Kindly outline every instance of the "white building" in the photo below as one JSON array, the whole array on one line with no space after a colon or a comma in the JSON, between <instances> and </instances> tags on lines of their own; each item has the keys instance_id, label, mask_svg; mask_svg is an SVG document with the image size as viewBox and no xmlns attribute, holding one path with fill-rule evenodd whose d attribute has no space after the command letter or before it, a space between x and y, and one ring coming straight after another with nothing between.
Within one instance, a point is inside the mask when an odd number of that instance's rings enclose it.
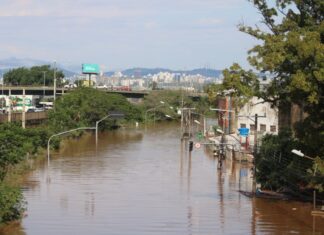
<instances>
[{"instance_id":1,"label":"white building","mask_svg":"<svg viewBox=\"0 0 324 235\"><path fill-rule=\"evenodd\" d=\"M263 100L253 96L253 98L241 108L238 114L237 121L237 128L249 128L253 132L255 127L254 119L254 115L258 113L258 116L266 116L264 117L258 117L258 123L257 132L270 133L278 134L278 109L271 107L271 104L267 102L263 102Z\"/></svg>"}]
</instances>

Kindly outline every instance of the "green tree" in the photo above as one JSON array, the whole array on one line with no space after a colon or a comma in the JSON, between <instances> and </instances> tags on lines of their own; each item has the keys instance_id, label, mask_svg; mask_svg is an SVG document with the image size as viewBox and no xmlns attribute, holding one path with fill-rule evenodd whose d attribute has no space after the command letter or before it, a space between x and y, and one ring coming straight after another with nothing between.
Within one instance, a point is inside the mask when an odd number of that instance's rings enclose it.
<instances>
[{"instance_id":1,"label":"green tree","mask_svg":"<svg viewBox=\"0 0 324 235\"><path fill-rule=\"evenodd\" d=\"M36 66L29 68L22 67L10 70L10 71L4 74L4 82L5 84L14 85L44 85L44 72L45 74L45 85L48 86L52 86L54 82L54 68L51 68L50 65L44 65L40 66ZM64 73L60 70L56 70L57 86L59 86L63 84Z\"/></svg>"},{"instance_id":2,"label":"green tree","mask_svg":"<svg viewBox=\"0 0 324 235\"><path fill-rule=\"evenodd\" d=\"M1 124L0 127L0 182L3 181L10 167L15 165L23 160L27 153L34 154L40 149L38 148L46 147L47 143L46 141L48 138L48 133L46 129L39 128L27 129L23 129L17 124L13 124L9 123L7 124Z\"/></svg>"},{"instance_id":3,"label":"green tree","mask_svg":"<svg viewBox=\"0 0 324 235\"><path fill-rule=\"evenodd\" d=\"M33 154L37 152L38 148L46 146L48 137L47 131L41 128L23 129L16 124L7 123L9 124L0 124L0 196L0 224L20 219L25 208L22 192L19 188L7 185L6 176L13 167L25 159L25 156L29 153Z\"/></svg>"},{"instance_id":4,"label":"green tree","mask_svg":"<svg viewBox=\"0 0 324 235\"><path fill-rule=\"evenodd\" d=\"M308 170L308 173L314 177L309 177L311 178L310 187L317 189L321 193L322 193L324 197L324 160L323 160L318 157L314 159L314 161L313 168Z\"/></svg>"},{"instance_id":5,"label":"green tree","mask_svg":"<svg viewBox=\"0 0 324 235\"><path fill-rule=\"evenodd\" d=\"M0 225L8 222L21 219L24 211L25 211L26 207L25 200L24 202L23 195L20 189L16 187L9 186L0 182Z\"/></svg>"},{"instance_id":6,"label":"green tree","mask_svg":"<svg viewBox=\"0 0 324 235\"><path fill-rule=\"evenodd\" d=\"M54 109L49 112L49 126L54 133L79 127L90 126L94 126L96 121L98 121L112 111L119 111L125 114L124 120L129 121L141 121L142 117L140 109L135 106L130 104L123 95L115 94L107 94L106 92L97 90L92 88L81 87L57 99L55 103ZM104 128L108 128L115 124L110 118L99 127Z\"/></svg>"},{"instance_id":7,"label":"green tree","mask_svg":"<svg viewBox=\"0 0 324 235\"><path fill-rule=\"evenodd\" d=\"M0 182L3 181L10 167L10 166L14 165L18 163L23 159L24 155L23 146L24 141L23 143L24 138L12 130L5 130L7 131L2 131L0 134L0 143L1 141L0 150Z\"/></svg>"},{"instance_id":8,"label":"green tree","mask_svg":"<svg viewBox=\"0 0 324 235\"><path fill-rule=\"evenodd\" d=\"M324 138L324 101L323 97L324 81L324 24L323 20L324 16L324 2L320 0L276 0L273 6L266 0L250 0L261 14L263 24L266 28L261 26L253 27L240 24L239 29L257 39L262 43L254 47L250 50L248 59L251 65L261 72L266 73L273 78L267 89L259 94L263 99L276 105L287 103L294 103L300 105L308 115L306 119L298 126L296 135L305 146L310 146L309 153L311 155L319 156L323 153L324 149L322 142Z\"/></svg>"},{"instance_id":9,"label":"green tree","mask_svg":"<svg viewBox=\"0 0 324 235\"><path fill-rule=\"evenodd\" d=\"M145 98L142 107L145 113L149 109L156 108L155 116L156 120L165 118L165 114L169 115L174 118L178 117L177 112L180 107L197 107L197 112L199 112L206 106L198 105L203 103L199 101L195 102L189 98L187 92L180 90L156 90L150 92ZM152 117L155 112L149 112L147 118ZM159 103L162 101L164 104ZM207 110L209 107L207 105Z\"/></svg>"},{"instance_id":10,"label":"green tree","mask_svg":"<svg viewBox=\"0 0 324 235\"><path fill-rule=\"evenodd\" d=\"M214 84L210 86L207 90L209 97L210 101L216 100L218 96L231 95L236 102L236 107L239 107L243 105L252 97L256 95L259 90L259 80L255 74L252 70L246 71L239 66L241 65L235 63L228 69L223 70L223 80L222 84Z\"/></svg>"},{"instance_id":11,"label":"green tree","mask_svg":"<svg viewBox=\"0 0 324 235\"><path fill-rule=\"evenodd\" d=\"M249 0L262 15L262 25L251 27L243 24L239 25L239 30L257 39L260 43L249 50L248 60L255 69L269 76L272 80L266 89L259 92L258 96L275 105L297 104L308 114L305 119L295 125L295 135L298 139L298 148L310 156L319 156L318 161L323 161L324 143L324 101L323 97L324 81L324 0L278 0L274 1L260 0ZM262 150L258 165L260 172L258 177L261 182L279 187L289 182L298 182L299 189L303 188L301 181L301 176L305 182L312 183L312 179L304 171L299 176L290 174L295 158L286 159L285 171L280 171L278 164L268 164L272 157ZM296 142L292 139L286 142L279 137L271 137L278 138L278 146L272 146L272 149L277 149L290 156L291 144ZM323 182L315 182L317 188L323 189ZM262 148L269 144L269 139L263 143ZM303 161L310 168L310 164Z\"/></svg>"}]
</instances>

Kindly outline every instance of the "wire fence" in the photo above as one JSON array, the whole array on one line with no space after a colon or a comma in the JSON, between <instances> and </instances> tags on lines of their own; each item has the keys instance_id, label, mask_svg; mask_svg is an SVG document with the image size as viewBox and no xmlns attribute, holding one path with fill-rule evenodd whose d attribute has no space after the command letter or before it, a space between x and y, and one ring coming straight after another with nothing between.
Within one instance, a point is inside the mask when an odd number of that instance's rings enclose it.
<instances>
[{"instance_id":1,"label":"wire fence","mask_svg":"<svg viewBox=\"0 0 324 235\"><path fill-rule=\"evenodd\" d=\"M306 159L293 157L288 154L284 154L280 152L272 152L272 153L268 151L263 157L261 152L257 158L262 158L257 161L263 161L263 167L268 165L270 172L276 172L276 176L280 182L283 182L288 193L292 195L294 198L306 201L312 201L314 198L314 191L316 195L316 203L319 207L324 205L324 192L320 192L319 190L314 188L311 182L315 181L324 183L324 175L318 172L314 172L312 169L313 165L313 162ZM260 167L260 162L256 165Z\"/></svg>"}]
</instances>

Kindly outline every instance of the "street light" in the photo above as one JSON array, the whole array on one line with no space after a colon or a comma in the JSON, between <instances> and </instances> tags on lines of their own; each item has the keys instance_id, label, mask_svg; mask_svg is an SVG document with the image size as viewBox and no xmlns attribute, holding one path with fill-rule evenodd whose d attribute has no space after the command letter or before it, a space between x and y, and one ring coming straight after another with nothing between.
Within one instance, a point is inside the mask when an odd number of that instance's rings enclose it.
<instances>
[{"instance_id":1,"label":"street light","mask_svg":"<svg viewBox=\"0 0 324 235\"><path fill-rule=\"evenodd\" d=\"M46 83L45 85L46 77L46 72L48 71L42 71L43 73L43 81L44 79L43 84L43 102L45 98L45 87ZM45 105L46 104L43 104L43 109Z\"/></svg>"},{"instance_id":2,"label":"street light","mask_svg":"<svg viewBox=\"0 0 324 235\"><path fill-rule=\"evenodd\" d=\"M300 157L309 159L315 162L315 160L315 159L305 155L305 154L300 151L301 150L292 149L291 152L298 156L300 156ZM316 207L316 191L314 187L313 194L313 208L315 211ZM313 175L315 177L316 174L317 164L315 163L315 167Z\"/></svg>"},{"instance_id":3,"label":"street light","mask_svg":"<svg viewBox=\"0 0 324 235\"><path fill-rule=\"evenodd\" d=\"M54 60L54 85L53 83L54 88L53 93L54 91L54 102L56 99L56 60Z\"/></svg>"},{"instance_id":4,"label":"street light","mask_svg":"<svg viewBox=\"0 0 324 235\"><path fill-rule=\"evenodd\" d=\"M216 129L217 132L221 134L225 134L223 133L225 132L220 129Z\"/></svg>"},{"instance_id":5,"label":"street light","mask_svg":"<svg viewBox=\"0 0 324 235\"><path fill-rule=\"evenodd\" d=\"M124 114L120 113L112 113L114 114L109 114L98 121L96 121L96 127L95 125L96 135L96 146L98 142L98 127L99 123L110 117L124 117Z\"/></svg>"},{"instance_id":6,"label":"street light","mask_svg":"<svg viewBox=\"0 0 324 235\"><path fill-rule=\"evenodd\" d=\"M2 94L1 103L2 113L4 113L4 106L3 108L4 104L3 105L4 102L4 93L3 95L4 91L4 81L3 72L1 72L2 78Z\"/></svg>"},{"instance_id":7,"label":"street light","mask_svg":"<svg viewBox=\"0 0 324 235\"><path fill-rule=\"evenodd\" d=\"M155 107L151 108L147 110L146 109L145 116L145 123L147 123L147 113L154 110L154 111L158 108L166 104L165 103L164 101L160 101L161 104ZM154 117L154 121L155 123L155 119Z\"/></svg>"},{"instance_id":8,"label":"street light","mask_svg":"<svg viewBox=\"0 0 324 235\"><path fill-rule=\"evenodd\" d=\"M89 129L87 130L91 129L95 129L95 127L81 127L79 128L73 129L66 131L55 134L49 137L47 144L47 152L48 164L49 166L50 154L50 142L52 138L58 136L68 133L79 130L84 130Z\"/></svg>"},{"instance_id":9,"label":"street light","mask_svg":"<svg viewBox=\"0 0 324 235\"><path fill-rule=\"evenodd\" d=\"M307 156L299 150L293 149L292 148L291 152L294 153L294 154L304 158L306 158L314 161L315 159L308 156Z\"/></svg>"}]
</instances>

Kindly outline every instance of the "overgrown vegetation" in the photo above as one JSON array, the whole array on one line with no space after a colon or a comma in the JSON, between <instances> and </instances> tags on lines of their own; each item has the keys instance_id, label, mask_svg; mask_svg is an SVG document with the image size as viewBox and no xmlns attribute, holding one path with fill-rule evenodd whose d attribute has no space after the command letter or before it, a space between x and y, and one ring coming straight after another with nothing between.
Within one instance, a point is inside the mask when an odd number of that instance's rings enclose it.
<instances>
[{"instance_id":1,"label":"overgrown vegetation","mask_svg":"<svg viewBox=\"0 0 324 235\"><path fill-rule=\"evenodd\" d=\"M143 114L147 113L147 119L151 119L155 116L156 120L166 119L165 115L169 115L171 118L176 119L180 118L178 111L182 108L195 108L194 112L208 116L212 114L209 110L210 104L208 97L200 97L196 100L188 96L187 92L182 90L158 90L150 92L150 94L146 96L142 105L141 106L144 113ZM148 113L147 110L151 110Z\"/></svg>"},{"instance_id":2,"label":"overgrown vegetation","mask_svg":"<svg viewBox=\"0 0 324 235\"><path fill-rule=\"evenodd\" d=\"M6 178L9 172L18 164L25 160L27 156L31 156L39 151L39 149L47 147L47 140L52 134L78 127L90 126L91 127L95 126L95 122L108 114L108 112L117 111L124 113L124 122L135 121L142 121L142 113L141 109L129 103L125 98L120 95L112 95L89 88L80 88L75 91L58 98L55 103L55 108L49 114L49 119L47 125L39 128L23 129L17 124L1 124L0 127L0 216L0 224L6 223L10 221L20 219L25 208L22 193L19 188L13 186L7 182ZM101 129L111 128L116 125L114 121L108 119L100 125ZM59 138L54 141L56 148L59 144Z\"/></svg>"},{"instance_id":3,"label":"overgrown vegetation","mask_svg":"<svg viewBox=\"0 0 324 235\"><path fill-rule=\"evenodd\" d=\"M16 165L22 162L29 155L35 154L39 148L45 148L47 143L48 133L45 129L38 128L28 129L23 129L19 126L15 124L1 124L0 127L0 198L0 224L2 224L14 220L20 219L25 208L22 193L19 188L8 183L6 178L10 170Z\"/></svg>"},{"instance_id":4,"label":"overgrown vegetation","mask_svg":"<svg viewBox=\"0 0 324 235\"><path fill-rule=\"evenodd\" d=\"M8 85L30 85L53 86L54 80L54 68L52 68L48 65L43 65L41 66L36 66L29 68L22 67L10 70L10 71L4 74L4 83ZM64 75L62 71L58 70L56 70L57 86L59 86L64 83L63 82Z\"/></svg>"},{"instance_id":5,"label":"overgrown vegetation","mask_svg":"<svg viewBox=\"0 0 324 235\"><path fill-rule=\"evenodd\" d=\"M307 149L307 146L303 146L298 140L293 138L290 131L285 130L280 132L279 135L267 135L263 137L262 145L256 159L257 174L256 174L258 182L262 184L262 188L278 191L285 192L297 198L305 200L312 200L313 196L313 190L314 188L318 190L317 198L323 198L324 196L323 185L324 177L323 161L319 158L312 160L311 159L299 157L291 152L292 149L300 148Z\"/></svg>"},{"instance_id":6,"label":"overgrown vegetation","mask_svg":"<svg viewBox=\"0 0 324 235\"><path fill-rule=\"evenodd\" d=\"M257 180L262 183L263 187L277 190L282 188L302 192L310 188L316 188L323 191L324 183L323 175L324 155L324 147L323 143L324 135L324 101L323 97L324 77L324 2L320 0L309 0L305 1L295 0L278 0L274 1L262 0L249 0L260 13L262 25L251 27L243 24L239 25L239 30L250 35L261 42L249 50L248 62L255 68L257 74L262 74L271 79L269 85L263 90L258 89L256 78L253 72L243 70L239 65L235 64L223 72L224 78L223 84L208 88L211 99L222 91L231 89L237 97L245 99L255 95L274 106L297 104L307 114L305 118L294 126L293 135L279 132L279 136L265 136L257 161ZM301 158L291 153L292 148L298 149L315 160ZM295 170L302 169L299 172Z\"/></svg>"},{"instance_id":7,"label":"overgrown vegetation","mask_svg":"<svg viewBox=\"0 0 324 235\"><path fill-rule=\"evenodd\" d=\"M124 114L123 122L142 121L142 110L138 107L131 104L122 95L116 94L111 94L91 88L81 87L63 96L56 100L54 109L49 112L48 128L54 133L79 127L93 127L97 121L106 116L111 112L120 112ZM115 123L113 119L108 119L100 125L100 129L107 129L112 127Z\"/></svg>"},{"instance_id":8,"label":"overgrown vegetation","mask_svg":"<svg viewBox=\"0 0 324 235\"><path fill-rule=\"evenodd\" d=\"M259 90L259 81L256 75L252 70L246 71L240 67L241 66L235 63L228 69L223 70L223 80L222 84L211 84L207 89L208 96L210 101L216 100L218 97L222 97L226 95L230 95L235 102L235 106L239 108L249 101L252 97L256 95Z\"/></svg>"},{"instance_id":9,"label":"overgrown vegetation","mask_svg":"<svg viewBox=\"0 0 324 235\"><path fill-rule=\"evenodd\" d=\"M319 0L306 1L292 0L278 0L274 3L266 0L251 0L251 2L261 14L263 24L266 28L261 26L251 27L241 24L239 29L262 42L250 49L248 59L250 63L256 70L255 72L243 70L236 62L228 69L223 70L224 79L222 84L209 86L207 90L210 99L214 100L219 96L223 96L225 91L235 98L237 109L253 96L257 96L270 103L274 106L296 104L307 113L306 118L295 125L294 130L289 132L283 131L277 136L268 135L264 137L260 151L256 160L257 168L257 180L261 183L263 188L275 190L286 190L292 193L303 195L313 188L323 191L324 185L323 169L324 161L324 147L323 143L324 135L324 106L323 99L324 77L324 22L324 2ZM266 89L260 90L256 73L267 76L272 79ZM308 156L313 157L314 161L294 155L290 150L299 149Z\"/></svg>"}]
</instances>

